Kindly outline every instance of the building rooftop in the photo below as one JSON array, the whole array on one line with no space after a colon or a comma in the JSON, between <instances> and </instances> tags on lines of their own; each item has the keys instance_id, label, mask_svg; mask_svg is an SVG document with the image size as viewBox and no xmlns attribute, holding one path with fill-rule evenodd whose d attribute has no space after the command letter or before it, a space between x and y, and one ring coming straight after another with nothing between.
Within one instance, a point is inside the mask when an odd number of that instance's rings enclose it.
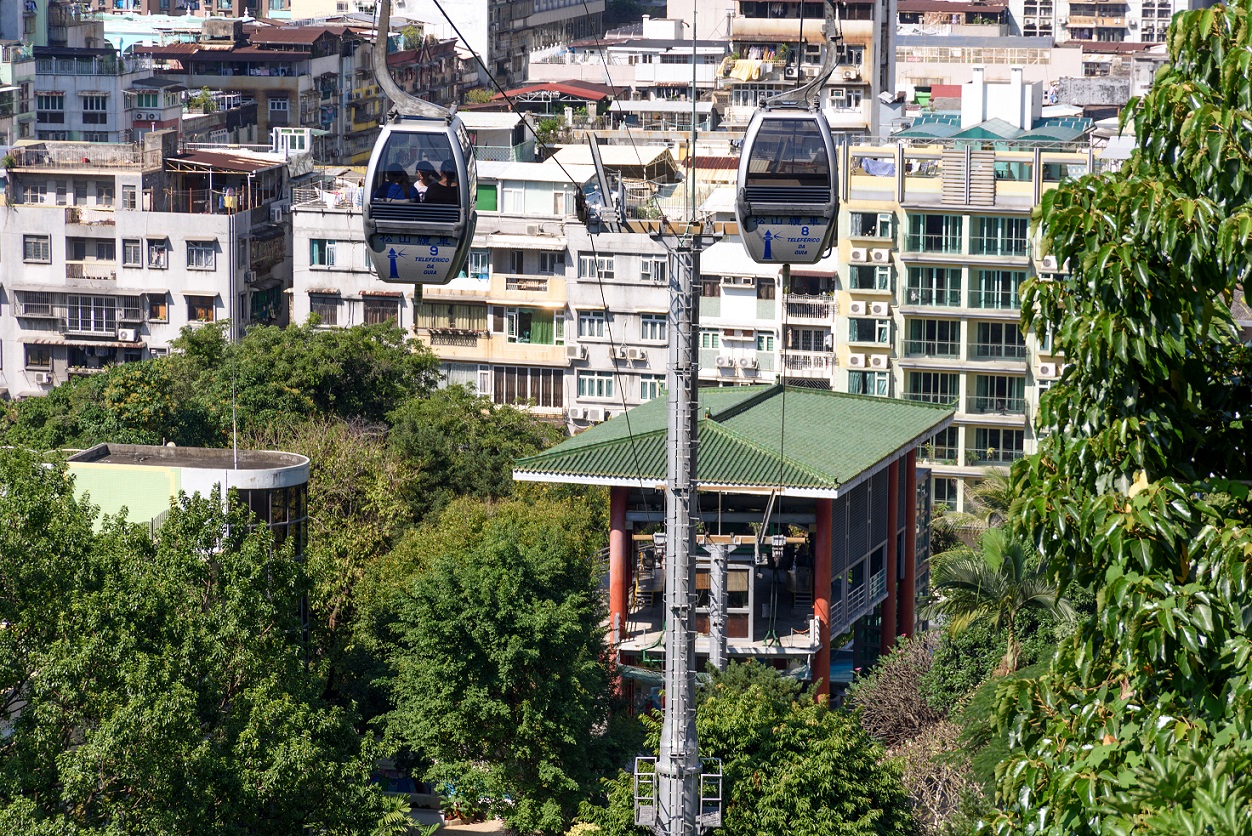
<instances>
[{"instance_id":1,"label":"building rooftop","mask_svg":"<svg viewBox=\"0 0 1252 836\"><path fill-rule=\"evenodd\" d=\"M699 483L703 489L733 493L780 490L787 496L835 497L902 451L919 444L952 422L953 409L931 404L778 385L703 389L699 390ZM537 455L515 461L515 480L631 486L659 484L666 479L667 402L662 396Z\"/></svg>"},{"instance_id":2,"label":"building rooftop","mask_svg":"<svg viewBox=\"0 0 1252 836\"><path fill-rule=\"evenodd\" d=\"M272 451L238 450L237 466L234 450L226 449L103 443L68 457L68 462L81 463L112 464L214 470L279 470L292 467L306 467L310 459L300 454Z\"/></svg>"}]
</instances>

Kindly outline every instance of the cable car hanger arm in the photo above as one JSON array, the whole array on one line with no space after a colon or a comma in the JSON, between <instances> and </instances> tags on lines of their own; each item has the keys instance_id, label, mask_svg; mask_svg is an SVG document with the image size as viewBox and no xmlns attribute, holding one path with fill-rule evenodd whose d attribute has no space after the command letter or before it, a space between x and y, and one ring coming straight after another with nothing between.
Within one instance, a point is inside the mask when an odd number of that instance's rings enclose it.
<instances>
[{"instance_id":1,"label":"cable car hanger arm","mask_svg":"<svg viewBox=\"0 0 1252 836\"><path fill-rule=\"evenodd\" d=\"M391 0L380 0L378 7L378 18L375 43L372 58L372 68L376 81L384 93L393 103L394 113L402 117L409 117L446 120L450 122L454 115L456 107L449 109L418 98L402 90L393 79L387 66L389 24L390 20Z\"/></svg>"},{"instance_id":2,"label":"cable car hanger arm","mask_svg":"<svg viewBox=\"0 0 1252 836\"><path fill-rule=\"evenodd\" d=\"M827 41L827 50L822 65L814 78L802 85L762 101L761 106L767 110L776 107L798 107L814 110L818 109L819 105L816 93L838 67L843 53L843 39L837 4L837 0L826 0L826 11L824 25L824 31ZM803 32L801 32L800 57L802 66L804 49ZM390 0L381 0L384 4Z\"/></svg>"}]
</instances>

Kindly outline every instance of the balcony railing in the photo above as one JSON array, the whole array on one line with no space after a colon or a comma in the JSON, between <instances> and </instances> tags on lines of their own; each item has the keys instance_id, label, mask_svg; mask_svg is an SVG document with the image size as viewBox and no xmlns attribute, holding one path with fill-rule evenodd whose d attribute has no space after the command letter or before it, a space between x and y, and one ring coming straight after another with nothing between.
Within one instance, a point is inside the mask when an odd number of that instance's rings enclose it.
<instances>
[{"instance_id":1,"label":"balcony railing","mask_svg":"<svg viewBox=\"0 0 1252 836\"><path fill-rule=\"evenodd\" d=\"M814 372L823 374L828 374L835 364L835 358L833 352L792 351L788 350L783 355L785 369L789 372Z\"/></svg>"},{"instance_id":2,"label":"balcony railing","mask_svg":"<svg viewBox=\"0 0 1252 836\"><path fill-rule=\"evenodd\" d=\"M992 236L973 236L971 240L971 254L976 255L1010 257L1025 257L1027 253L1027 240L1023 238L1007 238Z\"/></svg>"},{"instance_id":3,"label":"balcony railing","mask_svg":"<svg viewBox=\"0 0 1252 836\"><path fill-rule=\"evenodd\" d=\"M470 331L447 329L429 329L429 342L431 346L460 347L476 347L478 343L479 333L474 331Z\"/></svg>"},{"instance_id":4,"label":"balcony railing","mask_svg":"<svg viewBox=\"0 0 1252 836\"><path fill-rule=\"evenodd\" d=\"M986 414L995 413L1009 415L1025 415L1026 401L1021 397L973 396L968 399L969 413Z\"/></svg>"},{"instance_id":5,"label":"balcony railing","mask_svg":"<svg viewBox=\"0 0 1252 836\"><path fill-rule=\"evenodd\" d=\"M788 294L785 299L787 317L791 319L810 319L829 320L834 312L834 299L829 296L813 296L793 294Z\"/></svg>"},{"instance_id":6,"label":"balcony railing","mask_svg":"<svg viewBox=\"0 0 1252 836\"><path fill-rule=\"evenodd\" d=\"M913 401L945 405L955 405L959 399L958 393L945 393L941 392L937 393L927 392L908 392L904 394L904 399Z\"/></svg>"},{"instance_id":7,"label":"balcony railing","mask_svg":"<svg viewBox=\"0 0 1252 836\"><path fill-rule=\"evenodd\" d=\"M535 141L532 139L520 144L511 146L474 145L475 156L478 161L516 162L526 162L535 160Z\"/></svg>"},{"instance_id":8,"label":"balcony railing","mask_svg":"<svg viewBox=\"0 0 1252 836\"><path fill-rule=\"evenodd\" d=\"M538 292L547 292L549 287L549 280L546 278L542 278L523 276L507 276L505 282L506 290L511 291Z\"/></svg>"},{"instance_id":9,"label":"balcony railing","mask_svg":"<svg viewBox=\"0 0 1252 836\"><path fill-rule=\"evenodd\" d=\"M906 239L906 249L910 252L917 252L950 255L961 255L961 237L951 235L909 234Z\"/></svg>"},{"instance_id":10,"label":"balcony railing","mask_svg":"<svg viewBox=\"0 0 1252 836\"><path fill-rule=\"evenodd\" d=\"M104 280L108 281L115 280L118 267L116 262L100 261L66 261L66 275L68 279Z\"/></svg>"},{"instance_id":11,"label":"balcony railing","mask_svg":"<svg viewBox=\"0 0 1252 836\"><path fill-rule=\"evenodd\" d=\"M71 57L49 57L36 59L36 74L42 76L54 75L69 76L114 76L152 70L153 66L152 56L138 56L121 58L114 56L75 56Z\"/></svg>"},{"instance_id":12,"label":"balcony railing","mask_svg":"<svg viewBox=\"0 0 1252 836\"><path fill-rule=\"evenodd\" d=\"M983 291L970 290L968 307L980 309L1020 310L1021 304L1018 292L1014 289L1010 291L988 290Z\"/></svg>"},{"instance_id":13,"label":"balcony railing","mask_svg":"<svg viewBox=\"0 0 1252 836\"><path fill-rule=\"evenodd\" d=\"M960 341L916 340L905 340L905 356L923 356L941 358L958 358L960 354Z\"/></svg>"},{"instance_id":14,"label":"balcony railing","mask_svg":"<svg viewBox=\"0 0 1252 836\"><path fill-rule=\"evenodd\" d=\"M961 291L960 287L950 288L933 288L911 287L907 290L906 303L912 305L947 307L961 307Z\"/></svg>"},{"instance_id":15,"label":"balcony railing","mask_svg":"<svg viewBox=\"0 0 1252 836\"><path fill-rule=\"evenodd\" d=\"M971 466L983 464L994 465L1008 465L1023 458L1025 454L1023 450L1018 449L1002 450L995 448L978 449L968 448L965 452L965 466Z\"/></svg>"},{"instance_id":16,"label":"balcony railing","mask_svg":"<svg viewBox=\"0 0 1252 836\"><path fill-rule=\"evenodd\" d=\"M1016 344L973 342L970 346L970 355L973 360L1024 360L1027 356L1027 347L1023 344Z\"/></svg>"}]
</instances>

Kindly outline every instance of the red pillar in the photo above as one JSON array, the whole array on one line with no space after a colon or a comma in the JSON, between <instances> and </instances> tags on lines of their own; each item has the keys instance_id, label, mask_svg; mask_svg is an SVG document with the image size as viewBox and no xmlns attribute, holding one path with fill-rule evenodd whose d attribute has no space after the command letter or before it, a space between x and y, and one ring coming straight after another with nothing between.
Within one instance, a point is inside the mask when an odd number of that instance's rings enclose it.
<instances>
[{"instance_id":1,"label":"red pillar","mask_svg":"<svg viewBox=\"0 0 1252 836\"><path fill-rule=\"evenodd\" d=\"M885 655L890 652L895 643L897 631L898 569L897 539L899 524L899 459L892 461L889 467L887 525L888 530L885 571L887 597L881 606L881 634L880 653Z\"/></svg>"},{"instance_id":2,"label":"red pillar","mask_svg":"<svg viewBox=\"0 0 1252 836\"><path fill-rule=\"evenodd\" d=\"M904 573L900 611L903 634L910 637L915 633L916 617L916 554L917 532L917 484L916 449L911 449L905 458L906 478L906 486L904 558Z\"/></svg>"},{"instance_id":3,"label":"red pillar","mask_svg":"<svg viewBox=\"0 0 1252 836\"><path fill-rule=\"evenodd\" d=\"M630 578L630 538L626 523L629 488L620 486L610 488L609 590L610 638L618 642L627 638L626 627L628 612Z\"/></svg>"},{"instance_id":4,"label":"red pillar","mask_svg":"<svg viewBox=\"0 0 1252 836\"><path fill-rule=\"evenodd\" d=\"M818 648L814 656L812 676L821 680L817 693L818 702L829 699L830 689L831 638L830 609L832 544L833 540L833 499L817 499L816 504L815 520L816 524L813 553L814 613L819 622L818 637Z\"/></svg>"}]
</instances>

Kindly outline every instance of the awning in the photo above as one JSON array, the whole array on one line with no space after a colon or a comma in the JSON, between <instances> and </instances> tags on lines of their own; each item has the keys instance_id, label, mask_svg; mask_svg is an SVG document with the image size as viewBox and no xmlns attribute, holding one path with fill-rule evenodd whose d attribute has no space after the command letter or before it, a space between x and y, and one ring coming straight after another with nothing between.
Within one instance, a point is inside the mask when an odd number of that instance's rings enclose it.
<instances>
[{"instance_id":1,"label":"awning","mask_svg":"<svg viewBox=\"0 0 1252 836\"><path fill-rule=\"evenodd\" d=\"M566 247L567 242L565 238L554 236L534 236L496 233L487 235L487 247L514 249L554 251L563 251Z\"/></svg>"},{"instance_id":2,"label":"awning","mask_svg":"<svg viewBox=\"0 0 1252 836\"><path fill-rule=\"evenodd\" d=\"M180 295L185 297L208 298L218 299L218 294L217 293L210 291L186 289L178 291Z\"/></svg>"},{"instance_id":3,"label":"awning","mask_svg":"<svg viewBox=\"0 0 1252 836\"><path fill-rule=\"evenodd\" d=\"M113 340L64 339L51 337L41 337L21 340L23 344L80 347L132 348L140 348L145 345L142 341L129 342Z\"/></svg>"},{"instance_id":4,"label":"awning","mask_svg":"<svg viewBox=\"0 0 1252 836\"><path fill-rule=\"evenodd\" d=\"M391 291L364 290L359 294L363 297L403 298L403 292Z\"/></svg>"},{"instance_id":5,"label":"awning","mask_svg":"<svg viewBox=\"0 0 1252 836\"><path fill-rule=\"evenodd\" d=\"M340 295L340 290L337 288L309 288L306 292L311 295Z\"/></svg>"}]
</instances>

